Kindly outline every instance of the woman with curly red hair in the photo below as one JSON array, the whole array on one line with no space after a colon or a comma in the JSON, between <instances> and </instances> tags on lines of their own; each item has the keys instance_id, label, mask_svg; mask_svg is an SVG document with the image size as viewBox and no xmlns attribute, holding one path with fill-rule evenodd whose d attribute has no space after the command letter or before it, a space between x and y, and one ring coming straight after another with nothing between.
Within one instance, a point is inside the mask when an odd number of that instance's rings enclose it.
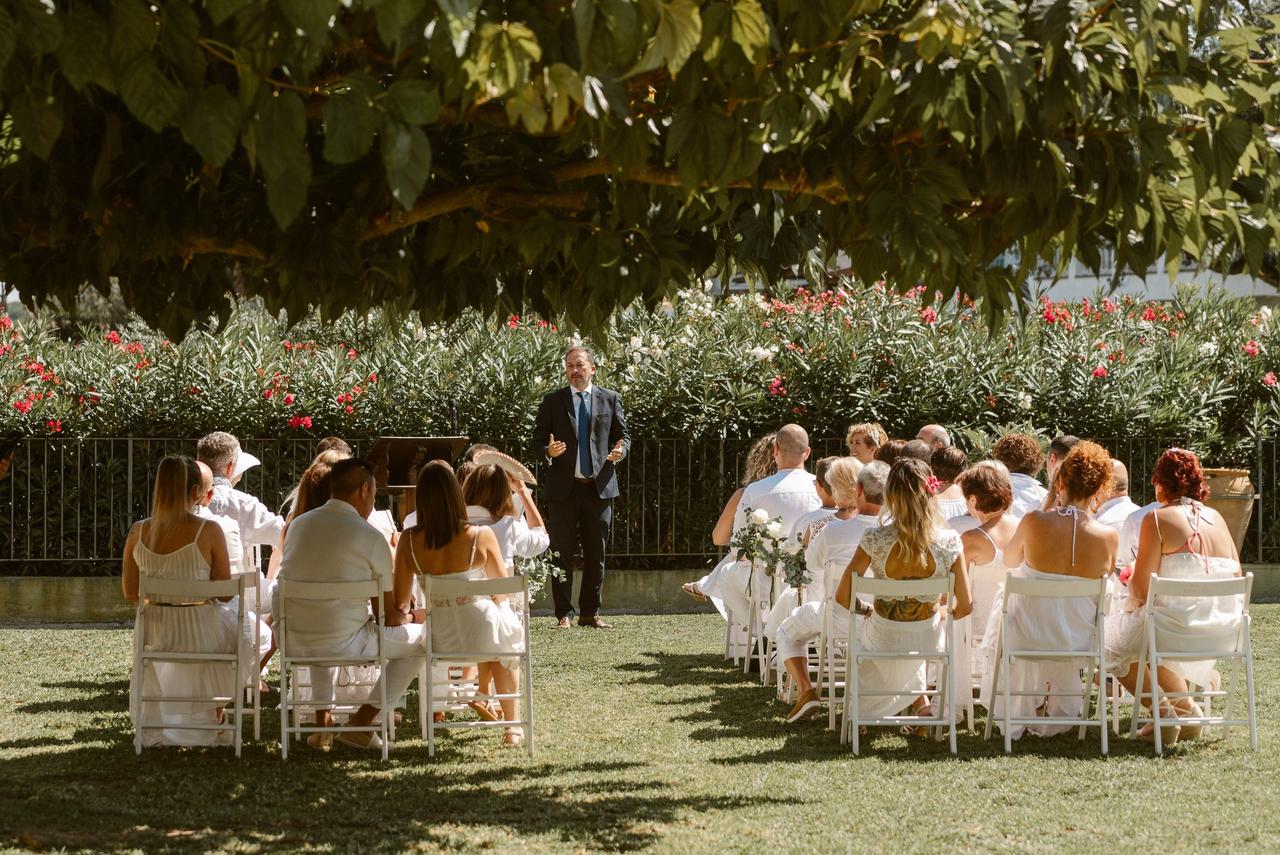
<instances>
[{"instance_id":1,"label":"woman with curly red hair","mask_svg":"<svg viewBox=\"0 0 1280 855\"><path fill-rule=\"evenodd\" d=\"M1112 570L1118 545L1118 533L1093 519L1092 514L1111 491L1112 467L1109 452L1093 442L1083 441L1074 446L1057 469L1049 492L1059 497L1059 506L1049 510L1033 510L1025 515L1003 551L1003 563L1024 578L1057 580L1067 577L1099 579ZM1064 598L1016 598L1008 608L1006 647L1027 650L1089 649L1095 643L1095 600L1088 597ZM1028 692L1026 696L1012 698L1012 718L1034 717L1039 706L1034 691L1048 696L1043 705L1045 715L1051 718L1078 718L1084 712L1079 667L1070 661L1019 662L1012 672L1001 676L1013 692ZM994 670L994 655L1004 592L999 593L993 606L984 645L988 655L987 676ZM1003 717L1003 698L990 698L990 679L983 677L984 704L996 718ZM1035 735L1046 736L1071 730L1068 725L1038 725L1030 728ZM1012 738L1020 738L1023 727L1013 726ZM1056 697L1049 693L1067 693Z\"/></svg>"},{"instance_id":2,"label":"woman with curly red hair","mask_svg":"<svg viewBox=\"0 0 1280 855\"><path fill-rule=\"evenodd\" d=\"M1161 454L1151 478L1159 506L1142 520L1137 554L1124 611L1109 617L1105 628L1109 670L1133 693L1138 677L1137 662L1148 617L1146 603L1152 576L1198 579L1218 579L1239 576L1241 572L1236 545L1220 513L1202 503L1210 495L1196 454L1176 447ZM1216 636L1235 634L1242 605L1233 596L1205 600L1165 602L1158 598L1153 605L1163 645L1168 649L1199 650ZM1156 676L1164 693L1187 692L1187 681L1208 687L1214 680L1214 661L1172 662L1159 668ZM1177 717L1197 718L1204 714L1190 698L1177 698L1168 706L1162 704L1161 716L1176 722ZM1200 724L1162 727L1162 743L1169 744L1200 735ZM1141 738L1152 740L1150 725L1139 732ZM1143 676L1144 687L1150 687L1150 672Z\"/></svg>"}]
</instances>

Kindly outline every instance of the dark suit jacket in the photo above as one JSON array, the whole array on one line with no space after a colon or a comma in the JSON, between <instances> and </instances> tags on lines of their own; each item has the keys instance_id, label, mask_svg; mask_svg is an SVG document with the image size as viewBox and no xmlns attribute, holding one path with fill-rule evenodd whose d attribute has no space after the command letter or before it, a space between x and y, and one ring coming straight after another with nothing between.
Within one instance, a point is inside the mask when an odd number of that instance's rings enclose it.
<instances>
[{"instance_id":1,"label":"dark suit jacket","mask_svg":"<svg viewBox=\"0 0 1280 855\"><path fill-rule=\"evenodd\" d=\"M551 460L542 488L548 500L567 498L572 490L578 453L577 409L571 388L567 386L544 395L538 410L531 447L532 456L545 458L550 434L567 445L566 452ZM611 499L619 494L615 464L606 460L611 449L621 439L625 454L629 449L629 438L620 396L617 392L593 384L589 405L591 413L591 449L593 464L596 468L595 485L600 499Z\"/></svg>"}]
</instances>

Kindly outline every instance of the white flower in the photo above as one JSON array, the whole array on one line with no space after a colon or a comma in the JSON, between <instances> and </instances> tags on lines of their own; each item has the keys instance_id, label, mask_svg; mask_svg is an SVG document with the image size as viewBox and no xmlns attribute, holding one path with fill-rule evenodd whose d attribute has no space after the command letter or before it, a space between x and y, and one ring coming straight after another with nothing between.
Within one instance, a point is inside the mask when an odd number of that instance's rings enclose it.
<instances>
[{"instance_id":1,"label":"white flower","mask_svg":"<svg viewBox=\"0 0 1280 855\"><path fill-rule=\"evenodd\" d=\"M1199 346L1198 351L1201 356L1210 357L1217 355L1220 346L1214 341L1206 341Z\"/></svg>"},{"instance_id":2,"label":"white flower","mask_svg":"<svg viewBox=\"0 0 1280 855\"><path fill-rule=\"evenodd\" d=\"M1268 306L1263 306L1258 310L1258 315L1262 325L1267 325L1271 319L1272 315L1272 309Z\"/></svg>"},{"instance_id":3,"label":"white flower","mask_svg":"<svg viewBox=\"0 0 1280 855\"><path fill-rule=\"evenodd\" d=\"M763 509L754 509L750 516L750 521L755 524L761 525L768 522L768 513Z\"/></svg>"},{"instance_id":4,"label":"white flower","mask_svg":"<svg viewBox=\"0 0 1280 855\"><path fill-rule=\"evenodd\" d=\"M637 336L632 336L630 339L630 347L633 349L638 349L642 347L643 341L641 337Z\"/></svg>"},{"instance_id":5,"label":"white flower","mask_svg":"<svg viewBox=\"0 0 1280 855\"><path fill-rule=\"evenodd\" d=\"M781 544L782 551L788 554L793 555L797 554L801 551L802 547L799 541L793 538L789 538Z\"/></svg>"},{"instance_id":6,"label":"white flower","mask_svg":"<svg viewBox=\"0 0 1280 855\"><path fill-rule=\"evenodd\" d=\"M774 353L768 349L761 346L757 346L750 351L750 355L758 361L764 361L770 359Z\"/></svg>"},{"instance_id":7,"label":"white flower","mask_svg":"<svg viewBox=\"0 0 1280 855\"><path fill-rule=\"evenodd\" d=\"M1018 397L1018 402L1021 409L1026 410L1030 410L1033 405L1033 400L1031 395L1026 392L1021 392Z\"/></svg>"},{"instance_id":8,"label":"white flower","mask_svg":"<svg viewBox=\"0 0 1280 855\"><path fill-rule=\"evenodd\" d=\"M766 531L770 537L776 538L782 534L782 526L780 522L775 520L769 523L766 527Z\"/></svg>"}]
</instances>

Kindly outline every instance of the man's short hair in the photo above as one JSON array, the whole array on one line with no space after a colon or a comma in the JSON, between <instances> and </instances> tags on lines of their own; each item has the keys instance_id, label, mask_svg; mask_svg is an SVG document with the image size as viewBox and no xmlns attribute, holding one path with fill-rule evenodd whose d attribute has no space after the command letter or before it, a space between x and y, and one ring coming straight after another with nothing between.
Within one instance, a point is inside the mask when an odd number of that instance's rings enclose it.
<instances>
[{"instance_id":1,"label":"man's short hair","mask_svg":"<svg viewBox=\"0 0 1280 855\"><path fill-rule=\"evenodd\" d=\"M827 482L826 477L828 471L831 465L836 461L840 459L838 456L830 456L819 459L816 463L814 469L815 479L827 492L831 493L831 485Z\"/></svg>"},{"instance_id":2,"label":"man's short hair","mask_svg":"<svg viewBox=\"0 0 1280 855\"><path fill-rule=\"evenodd\" d=\"M881 461L875 460L863 466L857 477L857 481L867 502L878 505L883 504L885 487L891 466Z\"/></svg>"},{"instance_id":3,"label":"man's short hair","mask_svg":"<svg viewBox=\"0 0 1280 855\"><path fill-rule=\"evenodd\" d=\"M227 467L235 463L240 452L240 443L234 435L224 431L215 431L201 438L197 444L197 460L209 466L215 476L221 476L225 474Z\"/></svg>"},{"instance_id":4,"label":"man's short hair","mask_svg":"<svg viewBox=\"0 0 1280 855\"><path fill-rule=\"evenodd\" d=\"M1044 463L1044 457L1039 444L1034 438L1025 434L1011 433L1000 438L992 448L992 455L994 459L1004 464L1010 473L1022 474L1034 477L1039 473Z\"/></svg>"},{"instance_id":5,"label":"man's short hair","mask_svg":"<svg viewBox=\"0 0 1280 855\"><path fill-rule=\"evenodd\" d=\"M781 454L787 457L802 456L809 448L809 440L807 432L804 428L796 424L788 424L779 429L775 437L775 446Z\"/></svg>"},{"instance_id":6,"label":"man's short hair","mask_svg":"<svg viewBox=\"0 0 1280 855\"><path fill-rule=\"evenodd\" d=\"M934 450L929 443L918 439L914 439L907 442L902 451L901 457L918 459L927 464L930 462Z\"/></svg>"},{"instance_id":7,"label":"man's short hair","mask_svg":"<svg viewBox=\"0 0 1280 855\"><path fill-rule=\"evenodd\" d=\"M329 475L331 495L336 498L349 498L359 491L363 485L374 481L374 467L369 461L359 458L347 458L334 463Z\"/></svg>"},{"instance_id":8,"label":"man's short hair","mask_svg":"<svg viewBox=\"0 0 1280 855\"><path fill-rule=\"evenodd\" d=\"M330 436L323 439L318 443L317 450L317 455L331 450L340 452L348 457L353 456L353 449L346 441L341 438L334 436Z\"/></svg>"},{"instance_id":9,"label":"man's short hair","mask_svg":"<svg viewBox=\"0 0 1280 855\"><path fill-rule=\"evenodd\" d=\"M953 446L934 449L930 458L930 467L937 480L950 482L954 481L965 468L967 461L965 454L959 449Z\"/></svg>"},{"instance_id":10,"label":"man's short hair","mask_svg":"<svg viewBox=\"0 0 1280 855\"><path fill-rule=\"evenodd\" d=\"M197 467L200 472L200 482L202 498L213 488L213 473L211 467L202 461L197 461Z\"/></svg>"},{"instance_id":11,"label":"man's short hair","mask_svg":"<svg viewBox=\"0 0 1280 855\"><path fill-rule=\"evenodd\" d=\"M1062 459L1081 441L1079 437L1072 435L1059 435L1050 442L1049 449L1049 453L1057 458Z\"/></svg>"},{"instance_id":12,"label":"man's short hair","mask_svg":"<svg viewBox=\"0 0 1280 855\"><path fill-rule=\"evenodd\" d=\"M1113 458L1112 462L1113 476L1113 492L1127 494L1129 490L1129 476L1127 468L1124 463L1119 460Z\"/></svg>"},{"instance_id":13,"label":"man's short hair","mask_svg":"<svg viewBox=\"0 0 1280 855\"><path fill-rule=\"evenodd\" d=\"M582 353L586 358L588 362L592 367L596 367L596 361L591 350L584 346L580 345L574 345L565 352L564 361L567 364L575 353Z\"/></svg>"},{"instance_id":14,"label":"man's short hair","mask_svg":"<svg viewBox=\"0 0 1280 855\"><path fill-rule=\"evenodd\" d=\"M919 438L930 443L936 443L943 448L951 446L951 438L949 433L944 427L934 424L929 424L921 428L919 432L925 436Z\"/></svg>"}]
</instances>

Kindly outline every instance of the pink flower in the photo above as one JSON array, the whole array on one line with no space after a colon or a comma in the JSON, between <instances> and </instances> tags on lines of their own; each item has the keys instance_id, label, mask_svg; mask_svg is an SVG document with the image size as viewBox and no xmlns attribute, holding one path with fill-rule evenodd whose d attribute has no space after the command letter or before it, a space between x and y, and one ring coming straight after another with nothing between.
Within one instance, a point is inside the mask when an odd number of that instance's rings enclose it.
<instances>
[{"instance_id":1,"label":"pink flower","mask_svg":"<svg viewBox=\"0 0 1280 855\"><path fill-rule=\"evenodd\" d=\"M46 428L54 433L62 433L62 420L52 419L46 422Z\"/></svg>"},{"instance_id":2,"label":"pink flower","mask_svg":"<svg viewBox=\"0 0 1280 855\"><path fill-rule=\"evenodd\" d=\"M262 395L263 398L268 400L271 399L274 393L272 389L264 389Z\"/></svg>"},{"instance_id":3,"label":"pink flower","mask_svg":"<svg viewBox=\"0 0 1280 855\"><path fill-rule=\"evenodd\" d=\"M768 391L771 396L786 396L787 392L783 380L780 376L775 376L770 382L768 386Z\"/></svg>"},{"instance_id":4,"label":"pink flower","mask_svg":"<svg viewBox=\"0 0 1280 855\"><path fill-rule=\"evenodd\" d=\"M1108 297L1103 299L1102 306L1103 311L1107 313L1114 313L1118 308L1115 302Z\"/></svg>"},{"instance_id":5,"label":"pink flower","mask_svg":"<svg viewBox=\"0 0 1280 855\"><path fill-rule=\"evenodd\" d=\"M1153 306L1147 304L1141 316L1143 321L1155 321L1157 316Z\"/></svg>"},{"instance_id":6,"label":"pink flower","mask_svg":"<svg viewBox=\"0 0 1280 855\"><path fill-rule=\"evenodd\" d=\"M371 372L368 376L368 382L376 384L379 380L379 376L377 372Z\"/></svg>"},{"instance_id":7,"label":"pink flower","mask_svg":"<svg viewBox=\"0 0 1280 855\"><path fill-rule=\"evenodd\" d=\"M931 475L927 477L926 488L931 495L935 495L939 492L940 484L939 480L935 476Z\"/></svg>"},{"instance_id":8,"label":"pink flower","mask_svg":"<svg viewBox=\"0 0 1280 855\"><path fill-rule=\"evenodd\" d=\"M303 428L310 429L312 426L312 420L310 416L303 416L300 421Z\"/></svg>"},{"instance_id":9,"label":"pink flower","mask_svg":"<svg viewBox=\"0 0 1280 855\"><path fill-rule=\"evenodd\" d=\"M283 340L283 347L286 351L290 351L294 348L292 342L288 340Z\"/></svg>"},{"instance_id":10,"label":"pink flower","mask_svg":"<svg viewBox=\"0 0 1280 855\"><path fill-rule=\"evenodd\" d=\"M8 330L13 328L13 322L11 318L5 314L0 317L0 329Z\"/></svg>"},{"instance_id":11,"label":"pink flower","mask_svg":"<svg viewBox=\"0 0 1280 855\"><path fill-rule=\"evenodd\" d=\"M1107 377L1109 373L1107 368L1103 365L1098 365L1092 372L1092 376L1095 378L1103 378Z\"/></svg>"},{"instance_id":12,"label":"pink flower","mask_svg":"<svg viewBox=\"0 0 1280 855\"><path fill-rule=\"evenodd\" d=\"M290 406L295 402L296 398L295 394L289 393L284 396L283 401L286 406Z\"/></svg>"},{"instance_id":13,"label":"pink flower","mask_svg":"<svg viewBox=\"0 0 1280 855\"><path fill-rule=\"evenodd\" d=\"M119 345L121 342L121 335L115 330L109 330L106 335L106 341L114 345Z\"/></svg>"},{"instance_id":14,"label":"pink flower","mask_svg":"<svg viewBox=\"0 0 1280 855\"><path fill-rule=\"evenodd\" d=\"M1273 372L1267 372L1262 379L1263 384L1269 387L1275 387L1277 384L1277 375Z\"/></svg>"},{"instance_id":15,"label":"pink flower","mask_svg":"<svg viewBox=\"0 0 1280 855\"><path fill-rule=\"evenodd\" d=\"M20 413L25 415L25 414L29 413L33 405L29 400L22 400L13 402L13 407Z\"/></svg>"},{"instance_id":16,"label":"pink flower","mask_svg":"<svg viewBox=\"0 0 1280 855\"><path fill-rule=\"evenodd\" d=\"M124 352L134 355L141 355L144 351L144 345L140 342L132 342L124 346Z\"/></svg>"},{"instance_id":17,"label":"pink flower","mask_svg":"<svg viewBox=\"0 0 1280 855\"><path fill-rule=\"evenodd\" d=\"M355 360L358 355L356 350L352 348L347 350L346 356L348 360Z\"/></svg>"},{"instance_id":18,"label":"pink flower","mask_svg":"<svg viewBox=\"0 0 1280 855\"><path fill-rule=\"evenodd\" d=\"M1251 358L1255 358L1261 353L1261 346L1257 340L1249 340L1242 345L1243 352Z\"/></svg>"},{"instance_id":19,"label":"pink flower","mask_svg":"<svg viewBox=\"0 0 1280 855\"><path fill-rule=\"evenodd\" d=\"M938 318L938 314L934 308L930 306L926 306L921 309L920 314L921 321L926 324L931 325L937 322Z\"/></svg>"},{"instance_id":20,"label":"pink flower","mask_svg":"<svg viewBox=\"0 0 1280 855\"><path fill-rule=\"evenodd\" d=\"M345 413L349 415L354 414L355 409L352 405L347 405L344 409Z\"/></svg>"},{"instance_id":21,"label":"pink flower","mask_svg":"<svg viewBox=\"0 0 1280 855\"><path fill-rule=\"evenodd\" d=\"M516 314L512 314L509 318L507 322L507 328L515 328L519 326L520 320L520 316Z\"/></svg>"}]
</instances>

